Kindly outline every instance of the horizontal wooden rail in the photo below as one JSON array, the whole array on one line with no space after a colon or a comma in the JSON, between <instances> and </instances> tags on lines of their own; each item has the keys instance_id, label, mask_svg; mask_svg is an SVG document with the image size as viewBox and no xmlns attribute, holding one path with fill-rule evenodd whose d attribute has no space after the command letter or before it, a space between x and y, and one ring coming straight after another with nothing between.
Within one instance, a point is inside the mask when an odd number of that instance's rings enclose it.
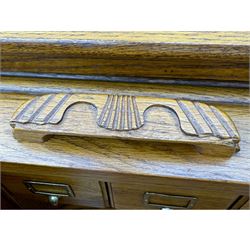
<instances>
[{"instance_id":1,"label":"horizontal wooden rail","mask_svg":"<svg viewBox=\"0 0 250 250\"><path fill-rule=\"evenodd\" d=\"M42 32L34 33L23 33L0 33L0 41L2 53L2 71L7 72L28 72L33 73L85 75L103 76L110 77L138 77L162 79L208 80L227 81L237 81L247 85L249 76L249 56L250 32L179 32L175 33L171 32L152 33L136 32L121 33L75 32L67 33L63 32L59 33Z\"/></svg>"}]
</instances>

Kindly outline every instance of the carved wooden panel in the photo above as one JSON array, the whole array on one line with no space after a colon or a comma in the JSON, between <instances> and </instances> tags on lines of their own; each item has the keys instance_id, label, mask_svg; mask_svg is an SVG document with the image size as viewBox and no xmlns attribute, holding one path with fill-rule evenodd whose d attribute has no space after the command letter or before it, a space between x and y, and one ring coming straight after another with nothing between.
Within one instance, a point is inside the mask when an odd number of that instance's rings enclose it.
<instances>
[{"instance_id":1,"label":"carved wooden panel","mask_svg":"<svg viewBox=\"0 0 250 250\"><path fill-rule=\"evenodd\" d=\"M19 140L38 141L43 141L47 139L49 135L93 136L98 137L144 140L164 141L170 143L185 143L195 145L199 152L214 153L224 155L230 155L239 149L238 145L240 138L236 128L229 116L217 108L213 106L198 102L194 102L182 100L139 96L115 95L93 94L51 94L37 97L23 104L15 113L11 121L11 125L14 129L15 138ZM165 108L173 117L177 122L172 122L166 121L164 129L158 129L159 121L163 119L160 114L153 122L147 122L147 114L151 109L155 111ZM80 103L84 103L90 105L95 116L95 122L88 119L83 119L83 113L74 109L74 105ZM66 113L74 110L74 115L66 122Z\"/></svg>"}]
</instances>

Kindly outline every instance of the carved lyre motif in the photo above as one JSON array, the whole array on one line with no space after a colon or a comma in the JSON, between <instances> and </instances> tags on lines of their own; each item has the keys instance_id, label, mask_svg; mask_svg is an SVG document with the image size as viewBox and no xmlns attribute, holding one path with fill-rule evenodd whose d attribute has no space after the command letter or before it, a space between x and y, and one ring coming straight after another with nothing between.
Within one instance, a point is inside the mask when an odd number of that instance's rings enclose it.
<instances>
[{"instance_id":1,"label":"carved lyre motif","mask_svg":"<svg viewBox=\"0 0 250 250\"><path fill-rule=\"evenodd\" d=\"M218 152L224 155L229 155L240 149L238 145L240 138L236 128L231 119L223 112L213 106L202 103L182 100L138 96L91 94L53 94L34 98L21 106L12 117L11 124L14 129L14 135L18 140L43 141L46 135L69 135L105 137L127 139L163 141L174 143L182 143L193 144L202 152ZM171 111L178 119L179 123L179 127L178 131L171 126L166 127L168 133L163 134L155 128L145 126L145 112L152 107L164 107ZM73 127L64 124L64 116L67 110L71 110L71 106L78 103L86 103L95 107L97 113L96 124L90 124L84 125L87 121L83 124ZM79 111L74 118L80 122L81 116Z\"/></svg>"}]
</instances>

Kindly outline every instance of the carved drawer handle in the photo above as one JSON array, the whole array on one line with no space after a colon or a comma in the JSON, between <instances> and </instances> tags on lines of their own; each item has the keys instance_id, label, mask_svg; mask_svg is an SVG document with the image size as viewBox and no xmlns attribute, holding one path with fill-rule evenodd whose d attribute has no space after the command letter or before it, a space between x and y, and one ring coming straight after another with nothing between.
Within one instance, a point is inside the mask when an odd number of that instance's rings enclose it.
<instances>
[{"instance_id":1,"label":"carved drawer handle","mask_svg":"<svg viewBox=\"0 0 250 250\"><path fill-rule=\"evenodd\" d=\"M99 137L144 140L163 141L171 143L182 143L195 145L199 152L204 153L209 153L229 156L239 149L239 144L240 138L236 128L233 122L228 115L213 106L198 102L194 102L182 100L150 97L117 95L91 94L52 94L35 98L23 104L15 113L11 121L11 125L14 129L14 135L16 139L41 142L47 139L47 135L59 135L92 136ZM147 124L145 117L145 112L153 107L162 107L170 110L173 115L178 118L178 124L170 124L166 120L166 127L165 131L159 130L151 124ZM85 103L94 107L96 114L96 122L83 121L82 116L82 112L74 112L74 117L67 124L65 116L67 110L71 111L76 103Z\"/></svg>"}]
</instances>

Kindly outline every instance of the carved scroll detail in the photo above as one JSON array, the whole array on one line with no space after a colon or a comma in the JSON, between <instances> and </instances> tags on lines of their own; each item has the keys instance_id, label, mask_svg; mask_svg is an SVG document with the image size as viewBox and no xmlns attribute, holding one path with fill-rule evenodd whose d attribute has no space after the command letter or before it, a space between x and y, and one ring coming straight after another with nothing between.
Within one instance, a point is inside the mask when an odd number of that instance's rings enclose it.
<instances>
[{"instance_id":1,"label":"carved scroll detail","mask_svg":"<svg viewBox=\"0 0 250 250\"><path fill-rule=\"evenodd\" d=\"M82 94L53 94L34 98L20 107L13 116L11 123L12 126L17 126L28 134L30 131L47 133L64 134L64 130L57 131L54 126L62 122L65 113L73 104L80 103L88 103L95 107L97 111L96 124L99 129L103 129L110 130L110 132L98 131L99 135L107 137L117 137L133 139L145 139L145 133L139 133L145 122L145 111L154 106L159 106L164 107L172 111L177 116L180 126L180 135L178 136L168 127L169 133L163 135L151 129L150 134L147 139L166 141L194 143L195 144L209 144L222 145L237 149L240 138L236 128L233 122L225 113L214 107L203 103L172 99L122 95ZM95 136L94 132L87 133L84 129L78 128L79 135L86 135ZM69 134L73 129L65 128L65 133ZM132 133L126 134L125 131L135 131Z\"/></svg>"}]
</instances>

